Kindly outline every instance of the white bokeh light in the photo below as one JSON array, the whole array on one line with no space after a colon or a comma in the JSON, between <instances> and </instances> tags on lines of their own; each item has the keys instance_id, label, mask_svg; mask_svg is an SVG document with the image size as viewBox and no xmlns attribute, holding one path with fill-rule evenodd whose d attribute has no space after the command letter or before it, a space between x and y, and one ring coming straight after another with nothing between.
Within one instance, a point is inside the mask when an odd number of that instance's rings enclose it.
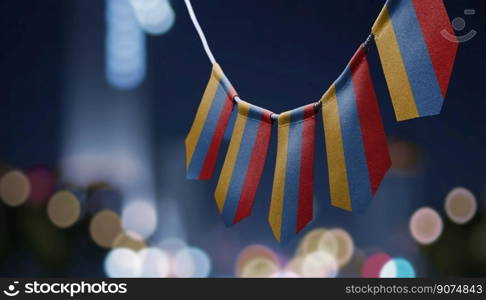
<instances>
[{"instance_id":1,"label":"white bokeh light","mask_svg":"<svg viewBox=\"0 0 486 300\"><path fill-rule=\"evenodd\" d=\"M156 35L163 34L167 32L173 27L175 20L175 13L168 0L129 0L134 9L135 15L141 28L147 33Z\"/></svg>"},{"instance_id":2,"label":"white bokeh light","mask_svg":"<svg viewBox=\"0 0 486 300\"><path fill-rule=\"evenodd\" d=\"M385 264L380 271L380 273L379 277L382 278L397 278L398 276L397 266L394 260L392 259L385 263Z\"/></svg>"},{"instance_id":3,"label":"white bokeh light","mask_svg":"<svg viewBox=\"0 0 486 300\"><path fill-rule=\"evenodd\" d=\"M144 80L146 69L146 54L145 35L138 23L132 6L128 0L106 0L106 38L105 42L106 52L106 74L108 82L114 87L124 90L136 88Z\"/></svg>"},{"instance_id":4,"label":"white bokeh light","mask_svg":"<svg viewBox=\"0 0 486 300\"><path fill-rule=\"evenodd\" d=\"M137 233L145 239L151 236L154 232L157 226L157 215L155 207L153 203L147 201L139 200L133 200L126 205L123 210L122 215L122 221L123 227L125 231L129 231Z\"/></svg>"},{"instance_id":5,"label":"white bokeh light","mask_svg":"<svg viewBox=\"0 0 486 300\"><path fill-rule=\"evenodd\" d=\"M140 276L141 272L141 261L139 255L135 252L129 249L125 248L115 248L108 253L105 259L105 271L108 276L112 278L129 278L136 277Z\"/></svg>"},{"instance_id":6,"label":"white bokeh light","mask_svg":"<svg viewBox=\"0 0 486 300\"><path fill-rule=\"evenodd\" d=\"M428 245L433 243L439 238L442 233L443 227L443 223L442 219L436 210L429 207L422 207L415 212L412 216L410 220L409 226L412 237L419 243L423 245Z\"/></svg>"},{"instance_id":7,"label":"white bokeh light","mask_svg":"<svg viewBox=\"0 0 486 300\"><path fill-rule=\"evenodd\" d=\"M170 270L170 260L168 255L163 251L157 248L145 248L138 253L140 258L141 264L141 270L140 277L149 278L163 278L168 277Z\"/></svg>"},{"instance_id":8,"label":"white bokeh light","mask_svg":"<svg viewBox=\"0 0 486 300\"><path fill-rule=\"evenodd\" d=\"M191 277L195 278L199 278L208 277L210 273L211 269L211 261L208 255L202 250L198 248L190 247L192 248L185 248L178 251L174 257L172 266L173 268L173 272L176 277L187 278Z\"/></svg>"},{"instance_id":9,"label":"white bokeh light","mask_svg":"<svg viewBox=\"0 0 486 300\"><path fill-rule=\"evenodd\" d=\"M416 277L414 268L410 262L407 259L400 257L394 258L385 263L383 267L381 268L379 278L412 278Z\"/></svg>"},{"instance_id":10,"label":"white bokeh light","mask_svg":"<svg viewBox=\"0 0 486 300\"><path fill-rule=\"evenodd\" d=\"M273 278L300 278L300 277L297 273L290 271L284 271L286 270L275 273L270 277Z\"/></svg>"},{"instance_id":11,"label":"white bokeh light","mask_svg":"<svg viewBox=\"0 0 486 300\"><path fill-rule=\"evenodd\" d=\"M337 276L339 268L337 260L333 256L327 252L323 251L317 251L309 254L304 257L301 268L303 277L318 278L333 278Z\"/></svg>"}]
</instances>

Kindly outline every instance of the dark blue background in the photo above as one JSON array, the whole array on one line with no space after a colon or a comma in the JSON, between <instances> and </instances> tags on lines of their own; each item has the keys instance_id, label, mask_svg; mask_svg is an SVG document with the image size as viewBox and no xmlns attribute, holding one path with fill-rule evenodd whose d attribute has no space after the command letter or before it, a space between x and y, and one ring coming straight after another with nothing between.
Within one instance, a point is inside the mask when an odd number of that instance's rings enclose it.
<instances>
[{"instance_id":1,"label":"dark blue background","mask_svg":"<svg viewBox=\"0 0 486 300\"><path fill-rule=\"evenodd\" d=\"M380 0L313 1L309 0L251 0L243 1L208 0L192 2L216 58L243 99L276 112L281 112L318 100L343 69L357 48L366 38L384 2ZM0 5L0 160L21 168L41 164L56 168L60 157L63 108L67 86L65 69L80 63L88 63L93 75L89 80L97 81L115 97L125 92L111 90L104 77L104 2L99 0L62 1L58 0L30 1L4 0ZM320 213L313 225L343 226L353 232L357 245L381 245L383 228L390 226L406 227L409 214L418 207L428 205L440 208L445 194L455 186L466 186L479 195L486 180L486 86L484 82L486 43L486 4L482 1L465 0L461 1L445 0L450 17L464 17L468 23L463 33L474 28L479 34L472 40L460 45L446 101L441 115L398 123L394 119L390 100L375 48L370 51L370 62L387 134L404 139L420 146L426 159L425 172L409 185L420 188L420 197L387 194L386 187L366 216L355 217L331 207L327 195L327 180L321 122L318 123L318 141L316 152L316 195ZM171 1L177 16L173 30L164 35L148 38L148 68L145 82L140 86L149 96L139 105L145 105L150 114L146 121L150 126L153 162L157 167L165 162L163 147L174 142L181 143L189 129L210 72L211 67L185 9L183 1ZM184 164L181 160L180 169L174 169L168 184L158 186L158 193L163 194L168 190L177 195L185 189L203 189L198 199L181 199L181 213L191 243L207 248L216 238L212 230L224 226L212 198L215 182L192 182L184 180ZM279 245L274 242L266 222L266 214L271 191L275 145L273 141L253 216L233 229L224 229L224 236L236 236L236 245L241 246L254 242L264 243L287 252L296 244ZM8 252L3 274L14 275L53 274L20 267L20 262L30 258L29 249L19 255L14 246ZM102 275L100 268L100 251L85 245L93 267L60 269L61 275ZM82 62L71 61L72 35L84 37L76 43L76 51L85 53ZM227 274L231 271L223 264L214 263L218 272ZM476 16L463 16L466 8L476 9ZM156 171L156 178L165 176L162 171Z\"/></svg>"}]
</instances>

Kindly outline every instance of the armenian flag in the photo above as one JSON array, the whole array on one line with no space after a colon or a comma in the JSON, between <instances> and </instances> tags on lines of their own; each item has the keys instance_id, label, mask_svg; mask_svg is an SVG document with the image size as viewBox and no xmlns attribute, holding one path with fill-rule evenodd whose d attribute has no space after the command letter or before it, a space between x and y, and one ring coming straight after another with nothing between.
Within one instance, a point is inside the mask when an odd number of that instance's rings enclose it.
<instances>
[{"instance_id":1,"label":"armenian flag","mask_svg":"<svg viewBox=\"0 0 486 300\"><path fill-rule=\"evenodd\" d=\"M273 233L278 241L287 240L301 231L311 220L313 216L313 177L316 115L316 104L312 104L280 114L278 118L278 138L277 157L270 208L269 221Z\"/></svg>"},{"instance_id":2,"label":"armenian flag","mask_svg":"<svg viewBox=\"0 0 486 300\"><path fill-rule=\"evenodd\" d=\"M397 120L401 121L419 117L435 115L440 113L447 90L457 50L458 44L443 37L440 32L444 30L450 33L454 34L443 0L388 0L381 12L372 29L391 97Z\"/></svg>"},{"instance_id":3,"label":"armenian flag","mask_svg":"<svg viewBox=\"0 0 486 300\"><path fill-rule=\"evenodd\" d=\"M377 101L370 74L366 50L361 46L342 74L324 95L322 99L322 109L327 157L331 201L332 205L347 210L361 211L365 210L378 188L385 174L391 165L385 134Z\"/></svg>"},{"instance_id":4,"label":"armenian flag","mask_svg":"<svg viewBox=\"0 0 486 300\"><path fill-rule=\"evenodd\" d=\"M251 214L252 209L255 196L261 177L266 158L271 135L272 123L271 112L243 101L239 100L237 104L237 114L229 146L216 189L215 196L218 208L225 222L228 226L237 223Z\"/></svg>"},{"instance_id":5,"label":"armenian flag","mask_svg":"<svg viewBox=\"0 0 486 300\"><path fill-rule=\"evenodd\" d=\"M209 82L203 96L190 131L185 141L186 149L186 158L187 178L192 179L207 180L211 178L214 170L222 140L229 121L234 104L234 98L237 94L229 81L226 77L218 64L214 64Z\"/></svg>"}]
</instances>

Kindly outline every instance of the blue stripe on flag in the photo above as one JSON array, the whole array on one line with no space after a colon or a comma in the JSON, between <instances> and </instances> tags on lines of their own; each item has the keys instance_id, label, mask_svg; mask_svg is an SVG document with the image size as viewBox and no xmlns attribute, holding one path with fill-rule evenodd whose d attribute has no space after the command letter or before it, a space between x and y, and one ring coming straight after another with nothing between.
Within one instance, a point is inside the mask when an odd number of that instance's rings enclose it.
<instances>
[{"instance_id":1,"label":"blue stripe on flag","mask_svg":"<svg viewBox=\"0 0 486 300\"><path fill-rule=\"evenodd\" d=\"M223 210L223 218L226 224L229 225L233 224L237 210L244 183L250 162L251 157L256 139L260 122L253 119L248 119L246 122L244 131L239 148L236 162L232 174Z\"/></svg>"},{"instance_id":2,"label":"blue stripe on flag","mask_svg":"<svg viewBox=\"0 0 486 300\"><path fill-rule=\"evenodd\" d=\"M346 165L351 203L352 211L362 211L367 208L368 203L371 199L371 189L367 164L364 148L358 111L355 92L352 79L350 66L348 65L340 78L336 82L336 95L340 119L343 143L345 161Z\"/></svg>"},{"instance_id":3,"label":"blue stripe on flag","mask_svg":"<svg viewBox=\"0 0 486 300\"><path fill-rule=\"evenodd\" d=\"M286 171L283 204L283 213L281 229L281 240L287 240L297 233L297 218L299 194L301 161L302 142L303 122L298 122L304 119L304 108L299 108L291 112L289 125L288 123L283 126L289 126L289 133L287 153Z\"/></svg>"}]
</instances>

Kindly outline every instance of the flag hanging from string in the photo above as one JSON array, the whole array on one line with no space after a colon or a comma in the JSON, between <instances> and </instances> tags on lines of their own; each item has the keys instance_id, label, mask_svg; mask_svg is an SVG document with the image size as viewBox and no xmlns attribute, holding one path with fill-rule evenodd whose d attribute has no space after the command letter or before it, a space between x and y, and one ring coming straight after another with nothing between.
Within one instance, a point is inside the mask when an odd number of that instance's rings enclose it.
<instances>
[{"instance_id":1,"label":"flag hanging from string","mask_svg":"<svg viewBox=\"0 0 486 300\"><path fill-rule=\"evenodd\" d=\"M234 88L226 77L218 64L214 64L210 79L198 109L191 129L185 141L186 149L186 157L187 179L209 180L212 176L226 128L230 119L234 103L234 98L237 94Z\"/></svg>"},{"instance_id":2,"label":"flag hanging from string","mask_svg":"<svg viewBox=\"0 0 486 300\"><path fill-rule=\"evenodd\" d=\"M272 112L250 104L240 100L237 104L237 113L230 143L215 192L215 198L220 212L226 224L231 225L237 223L251 214L254 199L260 180L266 158L271 135L272 123L271 116Z\"/></svg>"},{"instance_id":3,"label":"flag hanging from string","mask_svg":"<svg viewBox=\"0 0 486 300\"><path fill-rule=\"evenodd\" d=\"M401 121L419 117L435 115L440 113L447 90L457 50L458 44L442 37L440 33L443 30L453 32L445 7L442 0L406 0L402 1L394 0L388 0L375 23L372 29L395 112L397 120Z\"/></svg>"},{"instance_id":4,"label":"flag hanging from string","mask_svg":"<svg viewBox=\"0 0 486 300\"><path fill-rule=\"evenodd\" d=\"M315 138L316 104L310 104L303 107L280 114L278 118L278 137L277 156L270 209L269 222L274 235L278 241L287 240L298 233L311 221L313 214L313 177Z\"/></svg>"},{"instance_id":5,"label":"flag hanging from string","mask_svg":"<svg viewBox=\"0 0 486 300\"><path fill-rule=\"evenodd\" d=\"M302 230L313 218L313 204L315 129L317 110L322 108L331 204L349 211L365 211L391 165L384 128L367 58L367 46L375 41L396 116L398 121L439 114L446 94L458 46L453 40L444 38L439 32L446 30L453 38L454 33L442 0L388 0L372 28L372 33L355 54L341 75L327 91L319 102L277 115L241 100L215 60L189 0L184 0L207 55L213 66L212 74L186 141L187 177L191 179L211 179L223 139L235 103L237 104L236 119L232 129L230 143L215 192L216 202L226 224L235 224L250 215L266 158L274 119L278 124L277 155L269 216L270 226L277 240L287 240Z\"/></svg>"},{"instance_id":6,"label":"flag hanging from string","mask_svg":"<svg viewBox=\"0 0 486 300\"><path fill-rule=\"evenodd\" d=\"M325 94L322 100L322 112L324 127L331 201L332 205L346 210L361 211L365 210L391 164L385 134L368 64L366 50L360 47L342 74Z\"/></svg>"}]
</instances>

